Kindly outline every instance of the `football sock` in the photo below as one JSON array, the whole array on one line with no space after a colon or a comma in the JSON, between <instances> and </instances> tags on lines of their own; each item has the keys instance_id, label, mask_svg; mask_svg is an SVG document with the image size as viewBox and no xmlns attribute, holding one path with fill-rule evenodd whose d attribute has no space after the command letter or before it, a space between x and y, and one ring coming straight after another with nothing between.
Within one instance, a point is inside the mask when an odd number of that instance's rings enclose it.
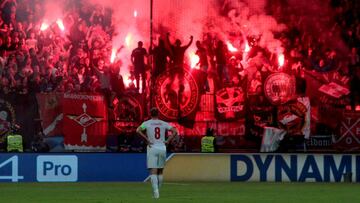
<instances>
[{"instance_id":1,"label":"football sock","mask_svg":"<svg viewBox=\"0 0 360 203\"><path fill-rule=\"evenodd\" d=\"M158 191L158 179L157 175L150 175L150 178L152 186L154 192Z\"/></svg>"},{"instance_id":2,"label":"football sock","mask_svg":"<svg viewBox=\"0 0 360 203\"><path fill-rule=\"evenodd\" d=\"M159 187L157 188L161 188L163 181L163 175L158 175L158 183Z\"/></svg>"}]
</instances>

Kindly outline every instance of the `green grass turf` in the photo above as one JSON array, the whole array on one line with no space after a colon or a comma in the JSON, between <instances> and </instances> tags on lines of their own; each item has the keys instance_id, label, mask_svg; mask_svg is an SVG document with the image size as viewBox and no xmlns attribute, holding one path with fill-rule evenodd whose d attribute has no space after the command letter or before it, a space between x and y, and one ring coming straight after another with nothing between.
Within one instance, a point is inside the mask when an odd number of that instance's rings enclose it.
<instances>
[{"instance_id":1,"label":"green grass turf","mask_svg":"<svg viewBox=\"0 0 360 203\"><path fill-rule=\"evenodd\" d=\"M56 203L122 203L141 203L150 202L183 203L191 202L198 203L232 203L236 202L247 203L260 203L264 202L287 203L333 203L337 202L346 203L351 203L360 202L360 184L342 183L177 183L165 183L161 189L161 196L159 200L152 199L151 187L149 183L0 183L0 202L3 203Z\"/></svg>"}]
</instances>

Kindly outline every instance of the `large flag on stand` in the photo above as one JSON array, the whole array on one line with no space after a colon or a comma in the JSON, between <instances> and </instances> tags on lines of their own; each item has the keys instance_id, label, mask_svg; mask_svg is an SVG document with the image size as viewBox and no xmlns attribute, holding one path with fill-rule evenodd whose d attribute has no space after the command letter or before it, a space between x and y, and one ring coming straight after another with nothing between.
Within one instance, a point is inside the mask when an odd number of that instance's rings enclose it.
<instances>
[{"instance_id":1,"label":"large flag on stand","mask_svg":"<svg viewBox=\"0 0 360 203\"><path fill-rule=\"evenodd\" d=\"M99 95L81 94L64 94L63 101L63 108L64 120L63 125L64 141L65 149L69 150L80 151L106 151L106 135L108 130L107 115L107 110L105 101L103 96Z\"/></svg>"}]
</instances>

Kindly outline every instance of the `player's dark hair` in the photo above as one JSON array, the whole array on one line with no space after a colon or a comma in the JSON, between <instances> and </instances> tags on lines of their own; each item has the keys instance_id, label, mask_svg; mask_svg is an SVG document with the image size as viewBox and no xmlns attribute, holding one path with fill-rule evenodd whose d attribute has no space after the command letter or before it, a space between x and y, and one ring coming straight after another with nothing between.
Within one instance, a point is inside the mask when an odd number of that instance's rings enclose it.
<instances>
[{"instance_id":1,"label":"player's dark hair","mask_svg":"<svg viewBox=\"0 0 360 203\"><path fill-rule=\"evenodd\" d=\"M158 117L159 113L157 108L155 107L154 107L150 109L150 113L151 117Z\"/></svg>"}]
</instances>

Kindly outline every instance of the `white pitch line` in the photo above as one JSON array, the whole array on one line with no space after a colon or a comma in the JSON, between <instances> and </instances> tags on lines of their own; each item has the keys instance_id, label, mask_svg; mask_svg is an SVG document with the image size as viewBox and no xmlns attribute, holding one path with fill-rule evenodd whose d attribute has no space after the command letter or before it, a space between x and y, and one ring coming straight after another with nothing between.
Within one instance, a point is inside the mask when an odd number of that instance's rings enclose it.
<instances>
[{"instance_id":1,"label":"white pitch line","mask_svg":"<svg viewBox=\"0 0 360 203\"><path fill-rule=\"evenodd\" d=\"M162 183L165 185L175 185L184 186L188 186L191 184L179 183Z\"/></svg>"}]
</instances>

